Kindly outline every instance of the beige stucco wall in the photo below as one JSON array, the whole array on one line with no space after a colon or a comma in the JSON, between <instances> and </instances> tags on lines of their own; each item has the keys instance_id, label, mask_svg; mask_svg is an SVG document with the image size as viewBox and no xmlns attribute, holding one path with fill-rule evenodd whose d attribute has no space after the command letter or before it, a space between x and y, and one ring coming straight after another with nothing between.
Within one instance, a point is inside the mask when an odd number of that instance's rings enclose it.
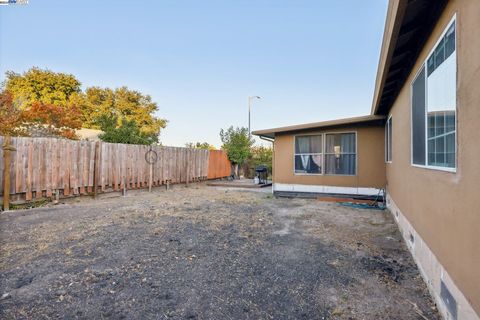
<instances>
[{"instance_id":1,"label":"beige stucco wall","mask_svg":"<svg viewBox=\"0 0 480 320\"><path fill-rule=\"evenodd\" d=\"M274 146L275 150L273 180L274 183L294 184L317 185L348 187L383 188L386 182L385 173L384 150L384 130L383 126L364 126L354 127L350 126L336 129L318 130L314 130L298 133L294 133L276 135ZM357 132L357 174L353 176L329 175L298 175L294 174L294 134L331 133L335 132Z\"/></svg>"},{"instance_id":2,"label":"beige stucco wall","mask_svg":"<svg viewBox=\"0 0 480 320\"><path fill-rule=\"evenodd\" d=\"M402 89L391 111L393 118L393 163L387 165L387 175L388 191L399 208L427 244L479 315L480 313L480 0L451 0L447 6L414 67L405 85ZM457 157L457 173L451 173L410 166L411 113L410 92L410 84L428 54L455 13L457 18L457 141L458 148Z\"/></svg>"}]
</instances>

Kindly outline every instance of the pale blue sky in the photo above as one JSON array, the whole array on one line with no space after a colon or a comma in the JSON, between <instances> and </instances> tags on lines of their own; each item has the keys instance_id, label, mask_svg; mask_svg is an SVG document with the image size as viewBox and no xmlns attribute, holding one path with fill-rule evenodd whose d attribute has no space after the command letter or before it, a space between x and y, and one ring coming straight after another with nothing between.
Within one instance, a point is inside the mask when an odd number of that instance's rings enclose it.
<instances>
[{"instance_id":1,"label":"pale blue sky","mask_svg":"<svg viewBox=\"0 0 480 320\"><path fill-rule=\"evenodd\" d=\"M76 75L84 87L95 86L119 87L124 85L152 96L159 106L158 115L169 120L168 127L161 133L161 141L166 145L183 146L186 141L205 141L220 147L219 130L231 126L247 126L247 96L260 95L263 99L254 103L252 118L252 130L368 114L370 110L387 5L387 0L314 1L291 0L220 1L74 1L30 0L27 6L0 6L0 80L4 79L5 71L23 72L33 66Z\"/></svg>"}]
</instances>

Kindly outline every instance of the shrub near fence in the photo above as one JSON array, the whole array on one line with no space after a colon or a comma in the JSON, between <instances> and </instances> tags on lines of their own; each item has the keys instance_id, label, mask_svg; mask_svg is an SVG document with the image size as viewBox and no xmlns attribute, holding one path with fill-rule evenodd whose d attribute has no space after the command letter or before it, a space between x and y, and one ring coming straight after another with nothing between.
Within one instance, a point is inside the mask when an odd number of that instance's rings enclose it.
<instances>
[{"instance_id":1,"label":"shrub near fence","mask_svg":"<svg viewBox=\"0 0 480 320\"><path fill-rule=\"evenodd\" d=\"M82 194L94 192L96 184L98 193L113 190L131 189L162 185L169 183L185 183L228 176L224 168L230 165L223 151L213 151L173 147L133 145L48 138L30 138L16 137L11 139L10 145L16 150L11 152L10 171L10 193L14 200L31 200L35 198L50 197L58 191L63 196ZM4 150L0 148L0 196L3 192L5 166L3 154ZM156 160L151 166L146 160L146 153L150 150L156 154ZM0 137L0 145L4 144L5 137Z\"/></svg>"}]
</instances>

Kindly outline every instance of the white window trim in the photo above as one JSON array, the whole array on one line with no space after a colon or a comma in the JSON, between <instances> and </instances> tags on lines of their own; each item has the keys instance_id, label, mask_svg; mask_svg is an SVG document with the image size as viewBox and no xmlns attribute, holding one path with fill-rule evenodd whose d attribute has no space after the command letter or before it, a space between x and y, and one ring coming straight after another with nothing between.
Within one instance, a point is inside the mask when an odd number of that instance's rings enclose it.
<instances>
[{"instance_id":1,"label":"white window trim","mask_svg":"<svg viewBox=\"0 0 480 320\"><path fill-rule=\"evenodd\" d=\"M343 176L352 177L358 175L358 136L357 131L336 131L332 132L328 131L329 132L320 132L304 134L297 134L293 136L293 174L297 176ZM326 135L331 134L344 134L346 133L351 133L355 134L355 174L351 175L352 174L329 174L325 173L326 161ZM297 173L295 170L295 158L296 154L295 150L296 136L316 136L321 134L322 138L322 153L311 153L314 154L322 154L322 164L321 173Z\"/></svg>"},{"instance_id":2,"label":"white window trim","mask_svg":"<svg viewBox=\"0 0 480 320\"><path fill-rule=\"evenodd\" d=\"M428 77L427 62L428 58L432 55L435 49L443 38L451 25L456 22L455 33L455 54L456 74L458 74L458 57L457 52L458 26L455 12L452 18L446 26L434 45L432 47L410 84L410 110L411 114L410 125L411 132L410 133L411 141L410 145L411 151L410 153L411 157L411 166L419 168L456 173L458 166L458 120L457 116L458 100L455 107L455 167L453 168L443 167L428 165L428 130L427 121L428 105L427 101L428 95L427 79ZM424 72L425 80L425 165L413 164L413 118L412 107L413 84L418 77L423 67L425 67L425 74ZM458 85L458 76L455 82Z\"/></svg>"},{"instance_id":3,"label":"white window trim","mask_svg":"<svg viewBox=\"0 0 480 320\"><path fill-rule=\"evenodd\" d=\"M386 131L385 138L385 163L391 164L393 161L393 128L391 134L392 136L392 140L391 138L392 143L390 145L391 157L389 161L388 158L388 131L389 121L391 121L392 117L392 115L389 115L385 124L385 133Z\"/></svg>"},{"instance_id":4,"label":"white window trim","mask_svg":"<svg viewBox=\"0 0 480 320\"><path fill-rule=\"evenodd\" d=\"M353 133L355 136L355 174L332 174L324 173L324 175L329 176L348 176L352 177L358 175L358 138L357 131L342 131L340 132L325 132L324 135L324 155L325 155L327 155L326 150L326 146L325 141L326 143L326 135L331 134L349 134ZM324 164L323 166L326 170L326 157L324 156ZM330 155L335 153L328 153ZM353 153L349 153L347 154L351 154Z\"/></svg>"},{"instance_id":5,"label":"white window trim","mask_svg":"<svg viewBox=\"0 0 480 320\"><path fill-rule=\"evenodd\" d=\"M319 176L323 175L324 169L324 144L325 142L324 133L309 133L307 134L300 134L294 135L293 144L293 171L294 175L303 176ZM322 153L304 153L302 154L317 155L322 155L322 163L321 172L319 173L297 173L295 167L295 156L297 155L295 147L296 141L296 136L300 137L307 136L321 136L322 146Z\"/></svg>"}]
</instances>

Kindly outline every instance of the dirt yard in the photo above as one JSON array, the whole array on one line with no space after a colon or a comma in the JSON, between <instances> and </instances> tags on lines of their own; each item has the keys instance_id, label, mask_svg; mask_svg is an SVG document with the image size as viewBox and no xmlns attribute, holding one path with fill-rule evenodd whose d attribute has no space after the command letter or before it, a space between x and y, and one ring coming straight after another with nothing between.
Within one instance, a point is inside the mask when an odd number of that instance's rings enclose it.
<instances>
[{"instance_id":1,"label":"dirt yard","mask_svg":"<svg viewBox=\"0 0 480 320\"><path fill-rule=\"evenodd\" d=\"M0 318L5 319L104 319L380 319L440 319L419 273L405 246L390 214L385 211L346 208L338 204L302 199L275 199L268 193L191 185L187 187L178 186L168 191L156 189L152 192L131 192L125 197L111 195L98 200L84 198L55 206L5 213L0 216L1 240Z\"/></svg>"}]
</instances>

